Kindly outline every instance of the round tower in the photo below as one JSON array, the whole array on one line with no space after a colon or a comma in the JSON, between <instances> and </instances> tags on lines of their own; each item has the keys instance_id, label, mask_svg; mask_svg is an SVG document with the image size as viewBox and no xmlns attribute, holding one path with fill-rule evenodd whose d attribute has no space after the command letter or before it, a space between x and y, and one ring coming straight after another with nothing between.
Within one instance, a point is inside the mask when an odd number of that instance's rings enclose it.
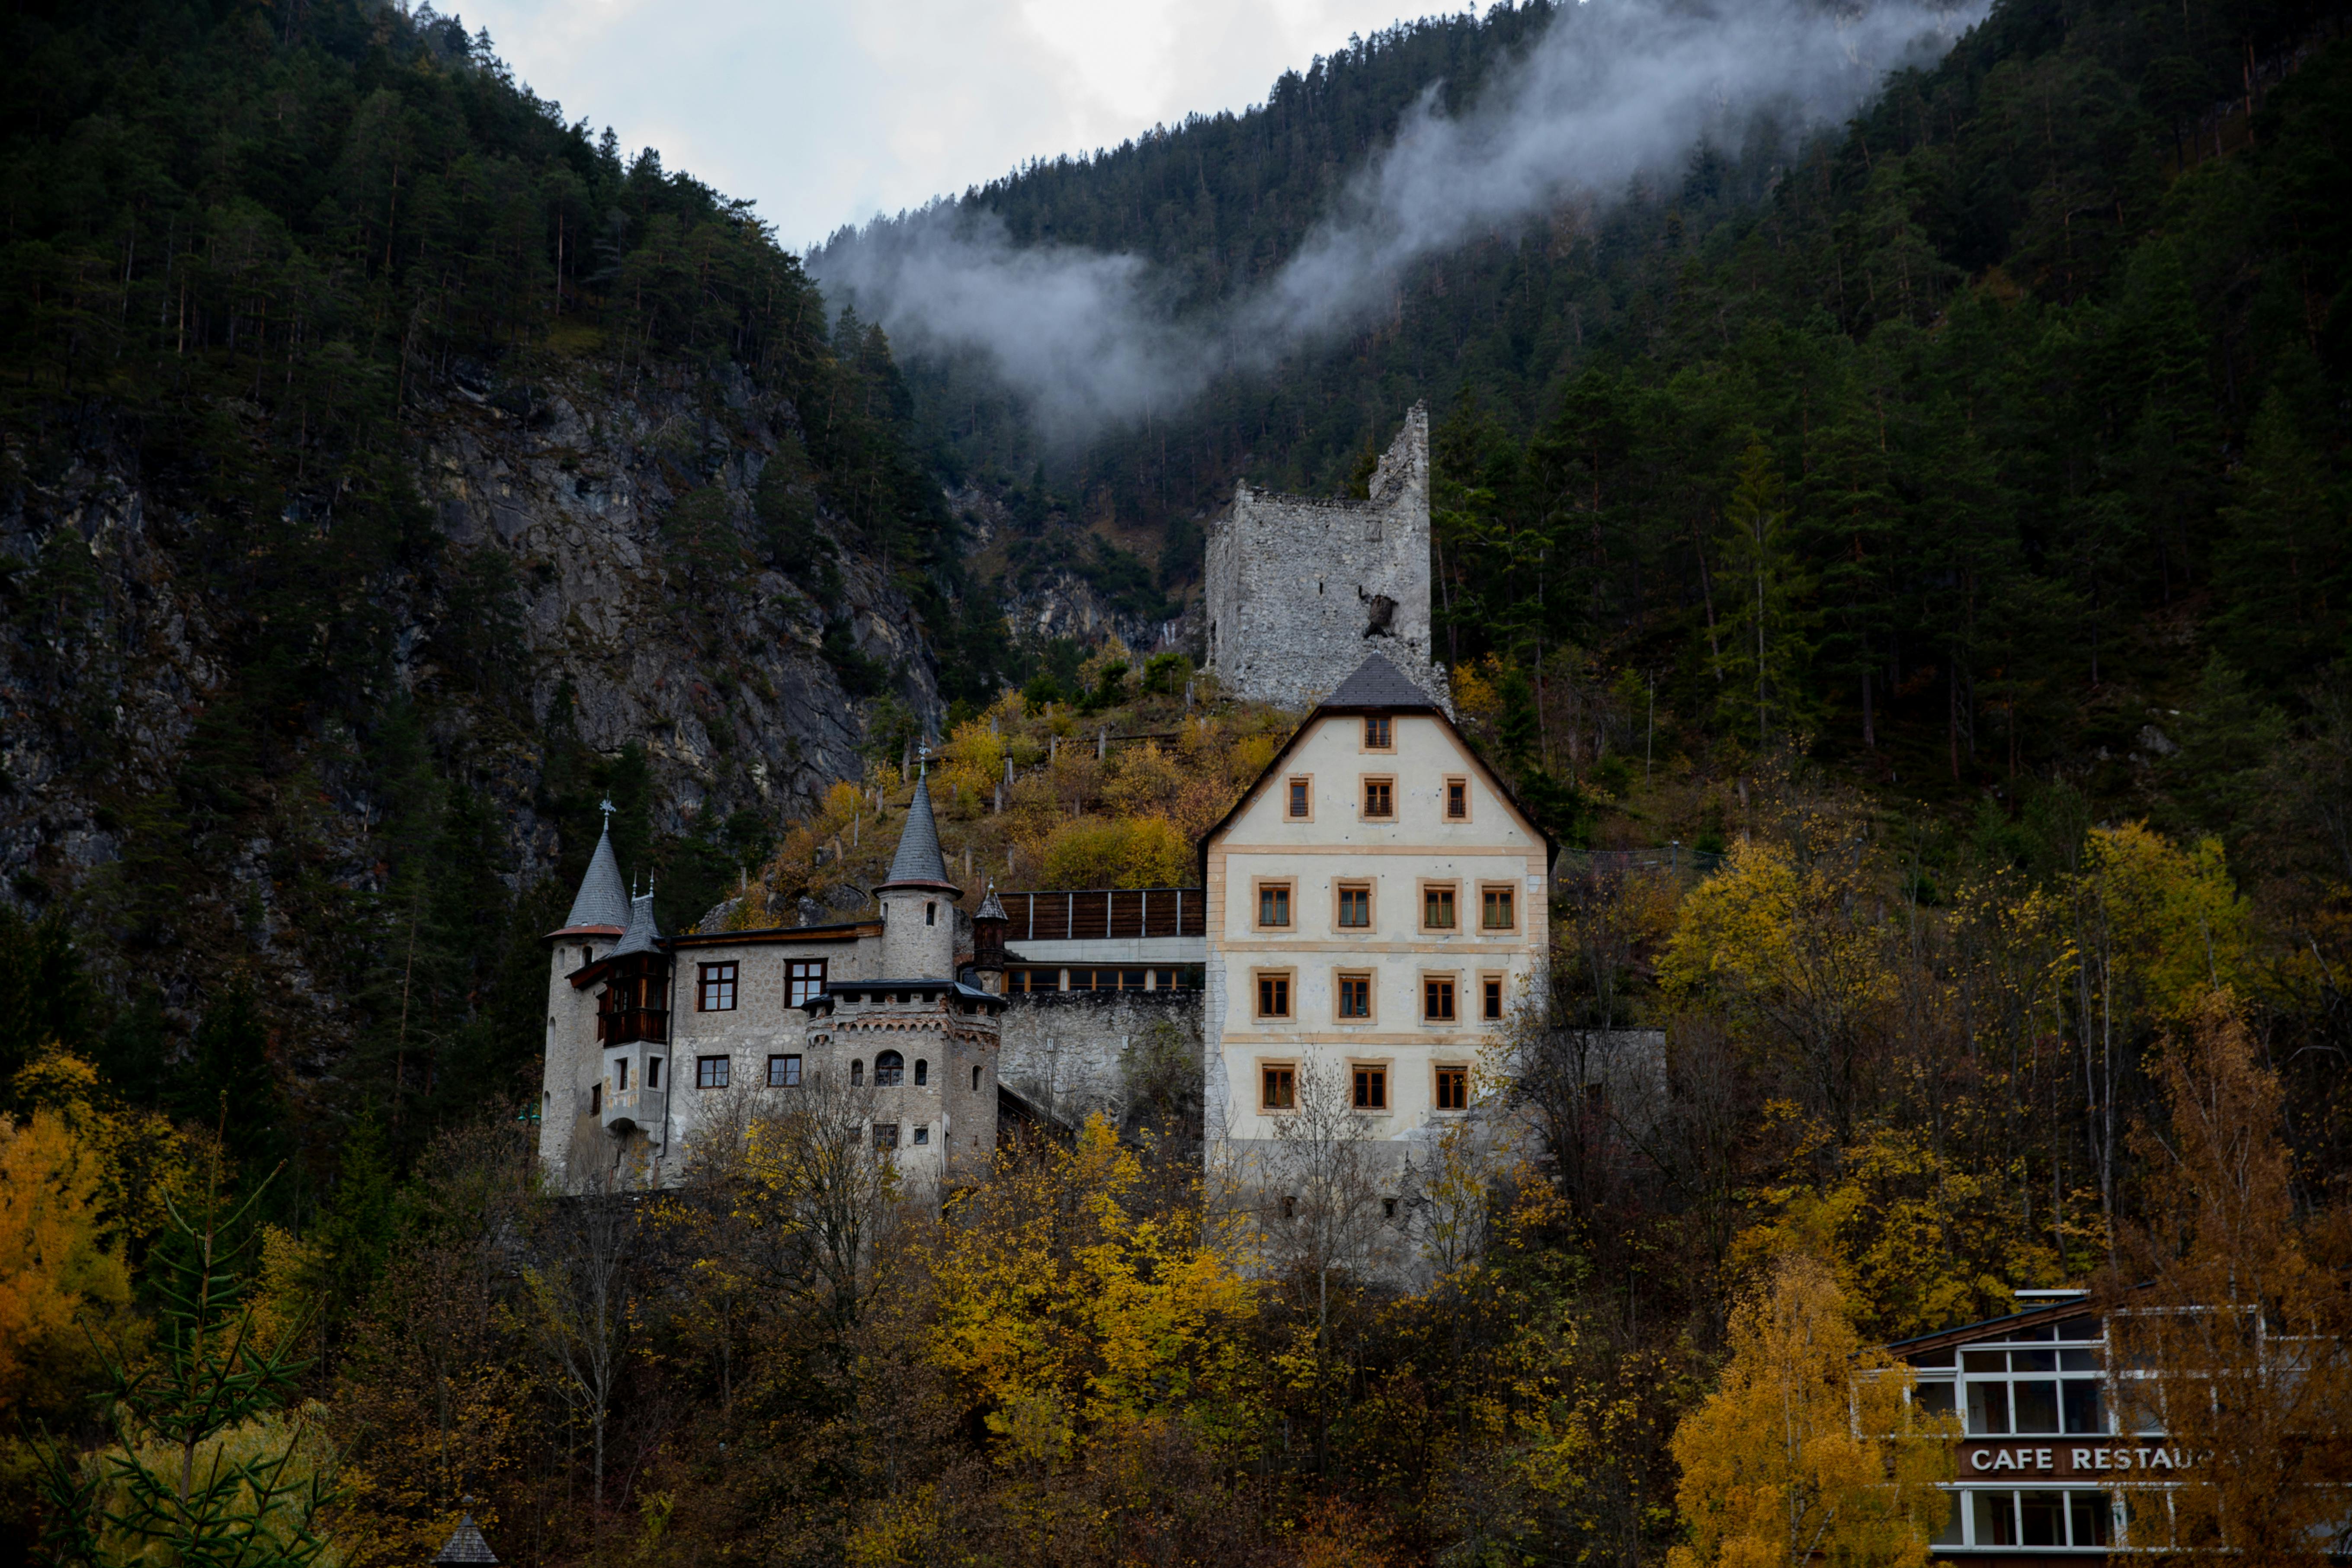
<instances>
[{"instance_id":1,"label":"round tower","mask_svg":"<svg viewBox=\"0 0 2352 1568\"><path fill-rule=\"evenodd\" d=\"M883 978L953 978L956 902L961 891L948 877L925 777L919 776L908 816L887 879L876 889L883 917L880 964Z\"/></svg>"}]
</instances>

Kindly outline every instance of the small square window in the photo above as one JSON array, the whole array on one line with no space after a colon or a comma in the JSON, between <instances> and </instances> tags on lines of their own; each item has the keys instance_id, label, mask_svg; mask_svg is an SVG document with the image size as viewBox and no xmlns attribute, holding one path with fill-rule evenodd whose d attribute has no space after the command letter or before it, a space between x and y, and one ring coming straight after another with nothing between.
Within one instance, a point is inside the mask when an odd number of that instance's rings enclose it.
<instances>
[{"instance_id":1,"label":"small square window","mask_svg":"<svg viewBox=\"0 0 2352 1568\"><path fill-rule=\"evenodd\" d=\"M1364 783L1364 815L1367 818L1386 819L1393 816L1393 784L1391 780L1382 779L1367 779Z\"/></svg>"},{"instance_id":2,"label":"small square window","mask_svg":"<svg viewBox=\"0 0 2352 1568\"><path fill-rule=\"evenodd\" d=\"M1451 931L1456 928L1456 889L1448 886L1428 886L1423 889L1423 928L1432 931Z\"/></svg>"},{"instance_id":3,"label":"small square window","mask_svg":"<svg viewBox=\"0 0 2352 1568\"><path fill-rule=\"evenodd\" d=\"M877 1151L893 1151L899 1147L899 1124L877 1122L873 1129L873 1146Z\"/></svg>"},{"instance_id":4,"label":"small square window","mask_svg":"<svg viewBox=\"0 0 2352 1568\"><path fill-rule=\"evenodd\" d=\"M1466 778L1448 777L1444 785L1445 816L1448 821L1466 821L1469 816Z\"/></svg>"},{"instance_id":5,"label":"small square window","mask_svg":"<svg viewBox=\"0 0 2352 1568\"><path fill-rule=\"evenodd\" d=\"M1455 1016L1455 983L1452 977L1428 976L1424 978L1424 1020L1433 1022L1453 1021Z\"/></svg>"},{"instance_id":6,"label":"small square window","mask_svg":"<svg viewBox=\"0 0 2352 1568\"><path fill-rule=\"evenodd\" d=\"M699 966L699 1010L707 1012L736 1009L738 963L706 963Z\"/></svg>"},{"instance_id":7,"label":"small square window","mask_svg":"<svg viewBox=\"0 0 2352 1568\"><path fill-rule=\"evenodd\" d=\"M1305 819L1310 816L1310 779L1302 776L1290 778L1287 782L1287 816L1294 819Z\"/></svg>"},{"instance_id":8,"label":"small square window","mask_svg":"<svg viewBox=\"0 0 2352 1568\"><path fill-rule=\"evenodd\" d=\"M1515 888L1500 885L1488 885L1481 889L1482 907L1482 929L1488 931L1508 931L1516 928Z\"/></svg>"},{"instance_id":9,"label":"small square window","mask_svg":"<svg viewBox=\"0 0 2352 1568\"><path fill-rule=\"evenodd\" d=\"M1371 750L1387 750L1391 748L1391 721L1388 715L1368 715L1365 720L1365 748Z\"/></svg>"},{"instance_id":10,"label":"small square window","mask_svg":"<svg viewBox=\"0 0 2352 1568\"><path fill-rule=\"evenodd\" d=\"M1465 1065L1440 1065L1435 1069L1435 1109L1442 1110L1462 1110L1466 1109L1469 1069Z\"/></svg>"},{"instance_id":11,"label":"small square window","mask_svg":"<svg viewBox=\"0 0 2352 1568\"><path fill-rule=\"evenodd\" d=\"M1352 1070L1352 1101L1354 1109L1368 1110L1384 1110L1388 1108L1387 1085L1387 1068L1378 1066L1357 1066Z\"/></svg>"},{"instance_id":12,"label":"small square window","mask_svg":"<svg viewBox=\"0 0 2352 1568\"><path fill-rule=\"evenodd\" d=\"M1481 978L1481 1018L1486 1021L1500 1021L1504 1016L1505 982L1503 975L1489 975Z\"/></svg>"},{"instance_id":13,"label":"small square window","mask_svg":"<svg viewBox=\"0 0 2352 1568\"><path fill-rule=\"evenodd\" d=\"M916 1146L924 1146L929 1143L929 1129L926 1126L919 1126L913 1129L912 1143Z\"/></svg>"},{"instance_id":14,"label":"small square window","mask_svg":"<svg viewBox=\"0 0 2352 1568\"><path fill-rule=\"evenodd\" d=\"M1267 1066L1262 1070L1262 1109L1273 1110L1286 1110L1296 1108L1296 1069L1289 1066Z\"/></svg>"},{"instance_id":15,"label":"small square window","mask_svg":"<svg viewBox=\"0 0 2352 1568\"><path fill-rule=\"evenodd\" d=\"M1259 1016L1269 1018L1287 1018L1290 1015L1290 977L1286 974L1260 974L1257 981Z\"/></svg>"},{"instance_id":16,"label":"small square window","mask_svg":"<svg viewBox=\"0 0 2352 1568\"><path fill-rule=\"evenodd\" d=\"M1288 928L1291 923L1291 885L1286 883L1261 883L1258 891L1258 925L1262 928Z\"/></svg>"},{"instance_id":17,"label":"small square window","mask_svg":"<svg viewBox=\"0 0 2352 1568\"><path fill-rule=\"evenodd\" d=\"M770 1087L799 1087L802 1081L802 1058L797 1055L769 1056L767 1065L767 1081Z\"/></svg>"},{"instance_id":18,"label":"small square window","mask_svg":"<svg viewBox=\"0 0 2352 1568\"><path fill-rule=\"evenodd\" d=\"M707 1056L697 1058L697 1088L707 1089L728 1088L730 1081L731 1058L726 1056Z\"/></svg>"},{"instance_id":19,"label":"small square window","mask_svg":"<svg viewBox=\"0 0 2352 1568\"><path fill-rule=\"evenodd\" d=\"M1370 978L1369 974L1342 974L1338 977L1338 1016L1344 1019L1368 1019L1370 1016Z\"/></svg>"},{"instance_id":20,"label":"small square window","mask_svg":"<svg viewBox=\"0 0 2352 1568\"><path fill-rule=\"evenodd\" d=\"M1369 928L1371 923L1371 888L1370 884L1342 884L1338 890L1338 926L1353 930Z\"/></svg>"}]
</instances>

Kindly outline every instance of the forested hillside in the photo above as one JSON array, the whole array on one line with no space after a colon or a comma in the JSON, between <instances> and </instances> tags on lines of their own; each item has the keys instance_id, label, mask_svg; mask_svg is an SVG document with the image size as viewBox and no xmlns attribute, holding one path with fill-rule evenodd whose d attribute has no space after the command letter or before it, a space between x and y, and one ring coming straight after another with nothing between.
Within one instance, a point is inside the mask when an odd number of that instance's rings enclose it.
<instances>
[{"instance_id":1,"label":"forested hillside","mask_svg":"<svg viewBox=\"0 0 2352 1568\"><path fill-rule=\"evenodd\" d=\"M900 441L900 385L880 334L835 318L751 211L534 98L452 19L354 0L287 7L129 1L16 7L0 25L0 428L1 779L7 945L54 952L78 942L98 984L75 992L37 963L12 984L0 1057L14 1071L50 1037L97 1053L138 1097L195 1114L235 1088L240 1140L313 1155L368 1101L407 1139L446 1110L509 1102L534 1076L542 955L534 938L561 912L609 796L630 866L658 879L664 921L688 923L869 748L893 755L940 703L935 668L957 669L959 560L938 490ZM980 695L1000 634L981 616L978 669L948 695Z\"/></svg>"},{"instance_id":2,"label":"forested hillside","mask_svg":"<svg viewBox=\"0 0 2352 1568\"><path fill-rule=\"evenodd\" d=\"M1379 321L1135 427L1056 448L973 360L903 363L736 204L534 99L455 20L357 0L103 0L18 5L0 28L0 1563L214 1562L251 1524L271 1568L398 1568L428 1560L468 1510L509 1564L1447 1564L1918 1568L1945 1514L1953 1449L1874 1344L2010 1310L2021 1289L2074 1284L2154 1325L2135 1365L2263 1396L2174 1403L2163 1417L2195 1473L2114 1480L2151 1560L2319 1565L2352 1431L2352 677L2346 668L2352 51L2336 8L2259 0L2019 0L1828 134L1696 152L1672 178L1486 234L1417 268ZM1546 987L1513 999L1465 1117L1423 1131L1407 1182L1374 1180L1365 1117L1310 1086L1254 1185L1202 1152L1201 1043L1177 1024L1122 1042L1119 1118L1011 1142L988 1182L941 1205L908 1199L858 1094L814 1083L741 1107L661 1193L550 1194L534 1158L547 948L609 799L621 858L673 929L863 909L912 788L900 760L929 734L943 846L970 888L1189 881L1197 834L1272 757L1295 717L1227 700L1181 656L1039 628L1067 575L1138 624L1171 614L1234 478L1318 491L1357 485L1413 398L1436 410L1438 616L1464 730L1560 837ZM1277 82L1268 102L972 192L1014 241L1137 250L1197 318L1278 268L1429 88L1460 108L1542 37L1543 5L1403 25ZM2171 1331L2258 1321L2297 1330L2291 1378L2258 1337Z\"/></svg>"}]
</instances>

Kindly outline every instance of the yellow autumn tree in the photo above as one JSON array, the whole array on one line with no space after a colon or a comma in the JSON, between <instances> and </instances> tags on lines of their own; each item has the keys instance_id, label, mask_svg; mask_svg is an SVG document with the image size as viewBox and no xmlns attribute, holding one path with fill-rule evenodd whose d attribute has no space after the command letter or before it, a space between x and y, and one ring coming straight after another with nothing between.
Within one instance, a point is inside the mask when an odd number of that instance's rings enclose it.
<instances>
[{"instance_id":1,"label":"yellow autumn tree","mask_svg":"<svg viewBox=\"0 0 2352 1568\"><path fill-rule=\"evenodd\" d=\"M1777 1263L1767 1287L1740 1303L1730 1322L1730 1355L1718 1390L1682 1422L1671 1447L1682 1472L1677 1500L1690 1539L1670 1553L1670 1568L1799 1568L1818 1558L1853 1568L1920 1568L1949 1505L1937 1485L1953 1475L1952 1429L1909 1409L1910 1370L1881 1351L1861 1347L1834 1279L1815 1258L1790 1256Z\"/></svg>"},{"instance_id":2,"label":"yellow autumn tree","mask_svg":"<svg viewBox=\"0 0 2352 1568\"><path fill-rule=\"evenodd\" d=\"M1182 1420L1211 1438L1238 1424L1251 1362L1244 1344L1255 1297L1197 1200L1154 1201L1141 1162L1100 1116L1090 1117L1070 1148L1007 1154L988 1184L957 1202L950 1211L932 1270L937 1310L930 1338L931 1359L957 1379L991 1435L1000 1463L1050 1466L1067 1460L1108 1429L1153 1419Z\"/></svg>"}]
</instances>

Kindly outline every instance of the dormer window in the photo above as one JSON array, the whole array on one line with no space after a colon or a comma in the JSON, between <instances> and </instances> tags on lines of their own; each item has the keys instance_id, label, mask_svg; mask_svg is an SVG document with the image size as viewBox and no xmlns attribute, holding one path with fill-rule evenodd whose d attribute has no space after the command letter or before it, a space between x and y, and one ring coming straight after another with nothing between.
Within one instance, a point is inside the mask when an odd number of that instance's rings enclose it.
<instances>
[{"instance_id":1,"label":"dormer window","mask_svg":"<svg viewBox=\"0 0 2352 1568\"><path fill-rule=\"evenodd\" d=\"M1385 751L1392 749L1392 732L1391 717L1384 714L1366 715L1364 725L1364 749L1374 751Z\"/></svg>"}]
</instances>

